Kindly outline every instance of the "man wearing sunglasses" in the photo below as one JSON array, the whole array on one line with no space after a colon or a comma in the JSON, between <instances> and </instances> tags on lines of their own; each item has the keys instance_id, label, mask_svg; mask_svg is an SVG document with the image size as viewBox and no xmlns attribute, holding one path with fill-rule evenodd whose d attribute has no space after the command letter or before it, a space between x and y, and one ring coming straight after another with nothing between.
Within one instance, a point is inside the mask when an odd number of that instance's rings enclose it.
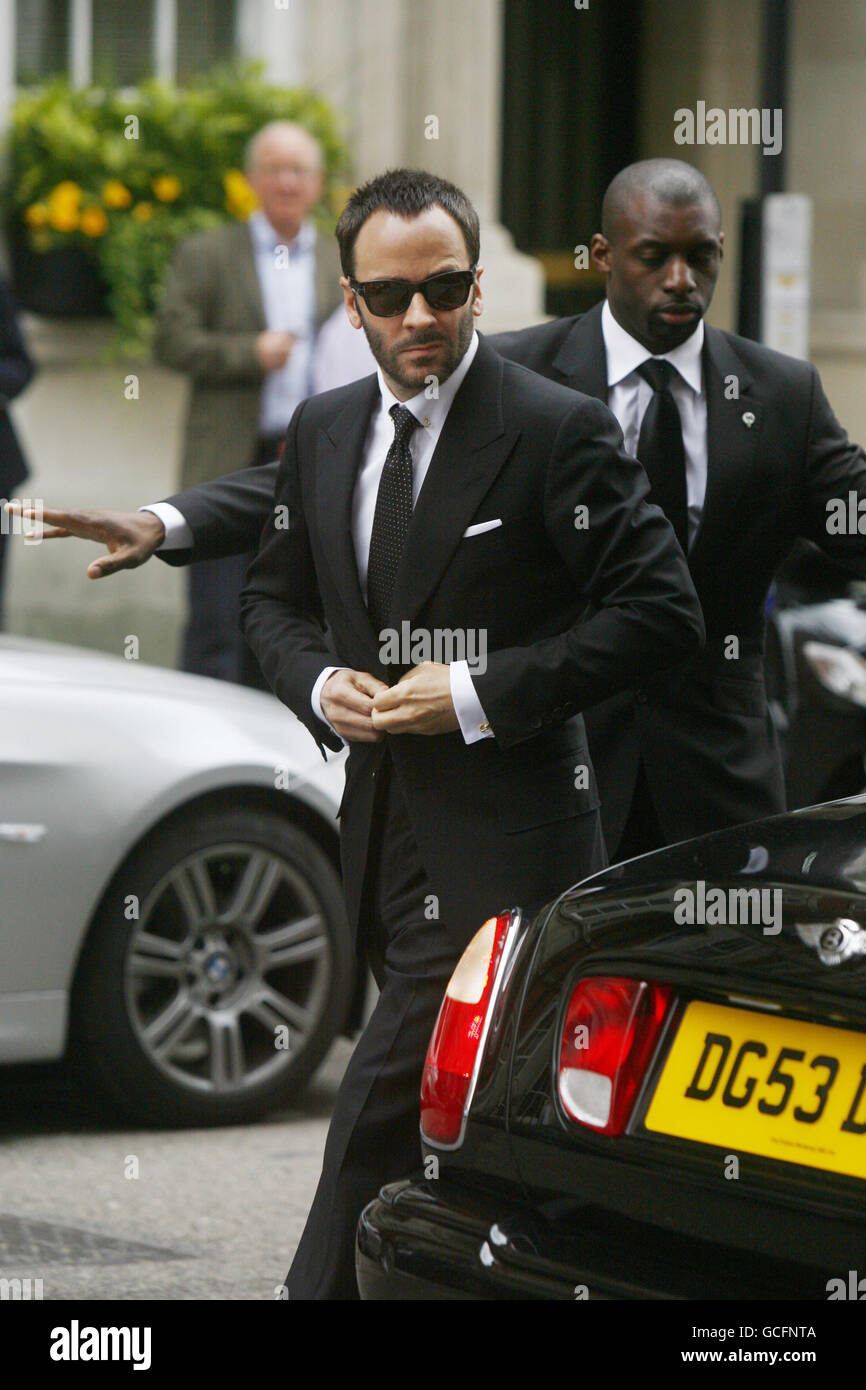
<instances>
[{"instance_id":1,"label":"man wearing sunglasses","mask_svg":"<svg viewBox=\"0 0 866 1390\"><path fill-rule=\"evenodd\" d=\"M477 215L454 185L418 171L396 170L371 181L351 196L337 226L346 314L368 337L378 374L307 400L292 417L277 480L274 516L264 531L241 598L242 627L275 694L305 723L320 748L350 746L340 818L344 888L350 924L378 979L380 996L338 1093L314 1204L286 1283L290 1299L355 1297L354 1230L360 1212L381 1186L418 1166L417 1100L424 1053L447 979L471 936L505 903L537 904L605 863L596 790L580 710L650 671L663 669L700 645L702 621L681 550L662 511L646 502L647 481L606 408L505 361L474 333L481 300ZM389 633L420 639L483 633L484 661L394 656Z\"/></svg>"},{"instance_id":2,"label":"man wearing sunglasses","mask_svg":"<svg viewBox=\"0 0 866 1390\"><path fill-rule=\"evenodd\" d=\"M425 1049L448 978L462 951L485 920L510 903L531 909L606 863L597 792L580 710L693 652L703 639L703 622L682 552L662 511L647 502L648 483L606 407L502 359L474 330L482 305L478 218L460 189L427 173L396 169L354 192L337 225L346 312L354 328L365 333L379 369L375 375L304 401L292 416L260 546L241 599L244 632L275 694L304 722L322 751L349 745L345 791L340 810L343 878L349 925L380 986L376 1009L353 1053L336 1101L316 1196L286 1284L290 1300L355 1298L354 1231L360 1211L382 1186L418 1165L418 1095ZM122 555L109 556L90 569L108 574Z\"/></svg>"}]
</instances>

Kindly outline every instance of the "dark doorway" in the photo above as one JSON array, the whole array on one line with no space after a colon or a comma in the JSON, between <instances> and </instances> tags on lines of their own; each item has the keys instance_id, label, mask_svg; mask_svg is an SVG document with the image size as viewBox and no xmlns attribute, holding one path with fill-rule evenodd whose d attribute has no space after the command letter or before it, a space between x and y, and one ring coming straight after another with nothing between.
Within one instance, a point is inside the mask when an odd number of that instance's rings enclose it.
<instances>
[{"instance_id":1,"label":"dark doorway","mask_svg":"<svg viewBox=\"0 0 866 1390\"><path fill-rule=\"evenodd\" d=\"M542 259L547 279L547 312L558 315L582 311L603 296L603 284L595 272L575 269L574 246L588 245L591 234L598 229L600 203L605 187L617 170L637 158L636 136L641 0L616 0L616 4L590 1L587 8L577 8L572 0L505 0L501 222L511 231L518 248Z\"/></svg>"}]
</instances>

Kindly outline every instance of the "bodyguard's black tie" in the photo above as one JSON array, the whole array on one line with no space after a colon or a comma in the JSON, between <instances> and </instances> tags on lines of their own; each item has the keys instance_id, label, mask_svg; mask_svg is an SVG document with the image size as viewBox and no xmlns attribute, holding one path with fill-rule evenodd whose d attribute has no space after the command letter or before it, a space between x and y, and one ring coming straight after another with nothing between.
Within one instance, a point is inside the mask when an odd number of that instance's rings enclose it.
<instances>
[{"instance_id":1,"label":"bodyguard's black tie","mask_svg":"<svg viewBox=\"0 0 866 1390\"><path fill-rule=\"evenodd\" d=\"M419 421L405 406L395 405L389 410L395 426L394 439L387 453L379 485L371 535L367 579L367 606L376 632L380 633L388 624L396 576L412 513L413 471L409 440Z\"/></svg>"},{"instance_id":2,"label":"bodyguard's black tie","mask_svg":"<svg viewBox=\"0 0 866 1390\"><path fill-rule=\"evenodd\" d=\"M647 473L651 486L650 500L661 508L673 526L678 540L684 552L688 551L688 521L685 455L680 414L670 388L671 381L678 373L668 361L648 359L636 369L649 384L654 392L643 418L637 448L637 456Z\"/></svg>"}]
</instances>

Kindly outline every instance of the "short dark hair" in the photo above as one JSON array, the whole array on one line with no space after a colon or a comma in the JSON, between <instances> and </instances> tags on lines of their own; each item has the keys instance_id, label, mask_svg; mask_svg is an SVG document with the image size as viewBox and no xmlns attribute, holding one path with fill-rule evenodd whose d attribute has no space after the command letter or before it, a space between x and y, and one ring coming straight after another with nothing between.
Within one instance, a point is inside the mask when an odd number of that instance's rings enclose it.
<instances>
[{"instance_id":1,"label":"short dark hair","mask_svg":"<svg viewBox=\"0 0 866 1390\"><path fill-rule=\"evenodd\" d=\"M383 209L406 218L414 217L434 206L438 206L451 215L460 227L466 246L471 268L476 266L480 252L480 236L478 215L466 195L455 185L426 171L398 168L384 172L361 186L350 196L337 223L336 231L343 274L350 278L353 274L354 245L361 228L374 212Z\"/></svg>"},{"instance_id":2,"label":"short dark hair","mask_svg":"<svg viewBox=\"0 0 866 1390\"><path fill-rule=\"evenodd\" d=\"M721 223L721 211L718 198L710 183L699 170L683 161L665 158L655 158L634 163L621 170L613 179L605 192L602 204L602 234L608 241L612 240L617 220L636 193L647 193L662 203L679 207L705 203L712 208Z\"/></svg>"}]
</instances>

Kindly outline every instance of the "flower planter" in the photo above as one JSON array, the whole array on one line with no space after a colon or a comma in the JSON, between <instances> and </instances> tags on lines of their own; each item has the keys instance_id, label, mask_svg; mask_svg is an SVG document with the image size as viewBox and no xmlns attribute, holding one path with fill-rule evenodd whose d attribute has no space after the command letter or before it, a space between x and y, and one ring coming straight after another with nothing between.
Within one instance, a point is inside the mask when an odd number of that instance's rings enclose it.
<instances>
[{"instance_id":1,"label":"flower planter","mask_svg":"<svg viewBox=\"0 0 866 1390\"><path fill-rule=\"evenodd\" d=\"M61 317L94 317L107 315L106 286L95 260L83 247L66 247L37 252L28 245L24 233L13 230L10 236L10 254L12 278L18 307L38 314Z\"/></svg>"}]
</instances>

